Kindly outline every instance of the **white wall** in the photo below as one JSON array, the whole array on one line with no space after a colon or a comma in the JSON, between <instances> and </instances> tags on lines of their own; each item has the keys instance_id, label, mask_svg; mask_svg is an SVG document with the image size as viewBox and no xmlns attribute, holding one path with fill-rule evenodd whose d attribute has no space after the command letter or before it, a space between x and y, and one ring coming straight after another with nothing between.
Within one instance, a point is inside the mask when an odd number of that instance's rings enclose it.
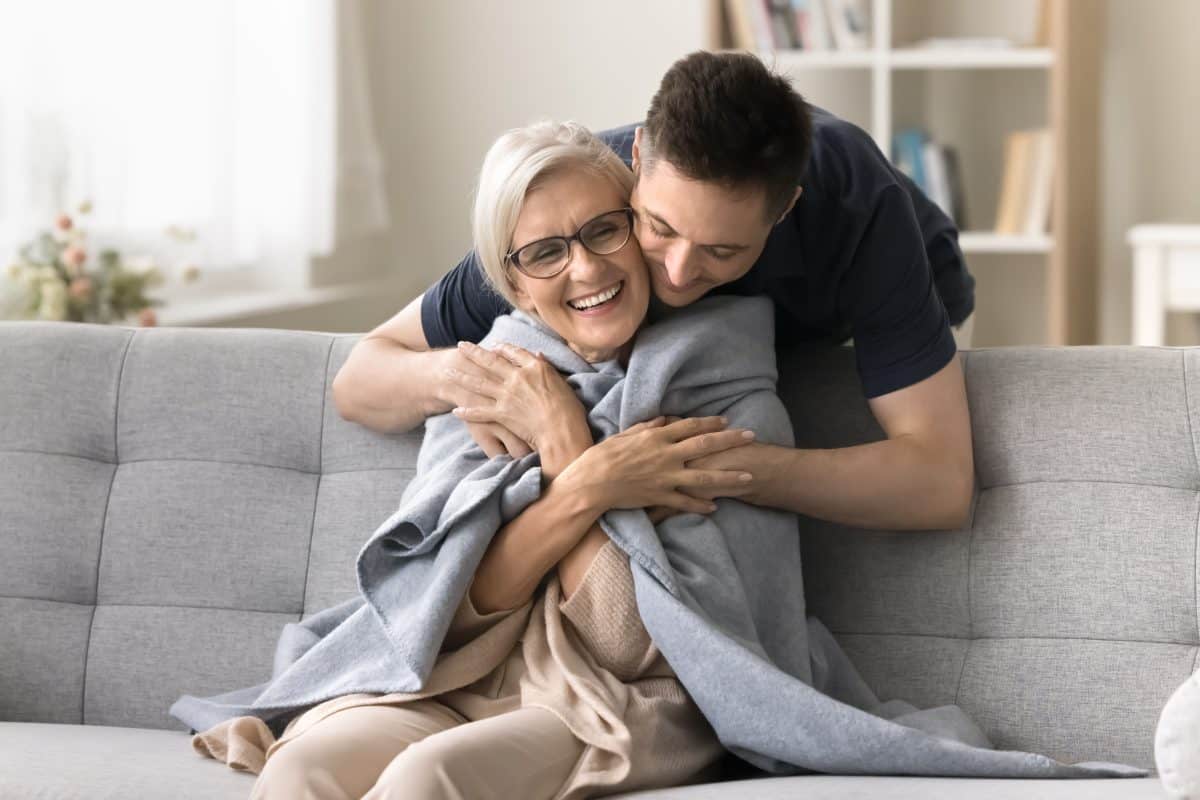
<instances>
[{"instance_id":1,"label":"white wall","mask_svg":"<svg viewBox=\"0 0 1200 800\"><path fill-rule=\"evenodd\" d=\"M518 2L365 0L375 114L389 167L389 192L397 225L389 238L352 259L360 276L390 274L398 279L396 295L360 308L352 304L270 318L273 324L329 330L367 330L387 318L456 263L469 246L470 197L476 172L488 145L502 131L542 116L575 119L596 129L641 119L661 75L676 58L707 44L708 0L611 0L602 6L580 0L522 0ZM1131 254L1123 239L1129 226L1141 222L1200 222L1200 80L1200 50L1194 37L1200 28L1200 0L1107 0L1108 24L1102 76L1101 149L1100 336L1103 343L1128 343ZM1017 264L977 257L972 262L980 296L988 296L998 318L976 322L976 344L1016 343L1041 330L1043 281L1040 260ZM816 80L801 89L815 101L866 125L869 106L865 86ZM1170 344L1200 343L1200 327L1189 317L1178 317L1168 327ZM990 85L986 95L1012 97L1028 87ZM896 12L917 15L925 0L901 0ZM267 319L249 318L230 324L263 325ZM1042 100L1017 105L1040 109ZM528 55L535 42L541 56ZM989 211L976 203L977 217Z\"/></svg>"},{"instance_id":2,"label":"white wall","mask_svg":"<svg viewBox=\"0 0 1200 800\"><path fill-rule=\"evenodd\" d=\"M1102 343L1129 343L1130 335L1132 254L1124 239L1127 229L1136 223L1177 222L1200 224L1200 80L1200 3L1195 0L1156 0L1144 3L1121 0L1108 0L1108 33L1101 99L1101 220L1100 329ZM1168 344L1200 344L1200 331L1193 316L1172 316L1168 326Z\"/></svg>"},{"instance_id":3,"label":"white wall","mask_svg":"<svg viewBox=\"0 0 1200 800\"><path fill-rule=\"evenodd\" d=\"M641 120L660 77L675 59L706 44L707 3L700 0L609 0L603 4L578 0L522 0L518 3L489 0L451 0L447 2L379 2L379 46L387 79L382 134L390 162L401 165L390 188L394 207L403 210L404 229L397 241L398 262L395 266L421 291L454 265L470 247L469 214L474 181L487 148L500 132L541 118L574 119L596 130Z\"/></svg>"}]
</instances>

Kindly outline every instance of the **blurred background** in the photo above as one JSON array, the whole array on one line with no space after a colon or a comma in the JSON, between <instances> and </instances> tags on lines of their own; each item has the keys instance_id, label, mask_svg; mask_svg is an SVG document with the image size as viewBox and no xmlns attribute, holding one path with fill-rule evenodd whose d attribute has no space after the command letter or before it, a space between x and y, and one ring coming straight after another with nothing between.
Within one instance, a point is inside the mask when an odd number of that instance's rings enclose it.
<instances>
[{"instance_id":1,"label":"blurred background","mask_svg":"<svg viewBox=\"0 0 1200 800\"><path fill-rule=\"evenodd\" d=\"M260 327L359 332L383 322L455 264L468 248L472 185L486 148L504 130L544 117L576 120L596 130L641 120L660 77L674 60L696 49L749 48L790 79L805 98L859 125L955 217L978 294L973 345L1129 343L1135 340L1135 225L1154 224L1141 235L1144 265L1165 264L1162 237L1184 252L1173 273L1138 294L1144 320L1161 317L1161 339L1167 344L1200 344L1195 314L1162 299L1200 296L1200 240L1189 239L1200 219L1200 3L1195 0L744 0L610 0L602 4L577 0L157 0L1 2L0 10L0 266L0 317L53 317L95 303L103 285L113 321L139 324ZM48 288L51 262L66 271L63 290ZM136 307L152 297L158 302L149 318Z\"/></svg>"}]
</instances>

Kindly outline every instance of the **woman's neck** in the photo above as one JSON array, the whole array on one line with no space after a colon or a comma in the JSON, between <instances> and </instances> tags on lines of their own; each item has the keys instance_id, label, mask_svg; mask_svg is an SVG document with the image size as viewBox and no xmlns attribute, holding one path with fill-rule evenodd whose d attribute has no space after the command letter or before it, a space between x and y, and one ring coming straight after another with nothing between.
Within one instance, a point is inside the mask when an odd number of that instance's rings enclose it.
<instances>
[{"instance_id":1,"label":"woman's neck","mask_svg":"<svg viewBox=\"0 0 1200 800\"><path fill-rule=\"evenodd\" d=\"M592 350L587 350L572 343L568 342L570 349L580 356L590 364L602 363L607 361L618 360L623 366L627 365L633 346L633 338L617 348L602 351Z\"/></svg>"}]
</instances>

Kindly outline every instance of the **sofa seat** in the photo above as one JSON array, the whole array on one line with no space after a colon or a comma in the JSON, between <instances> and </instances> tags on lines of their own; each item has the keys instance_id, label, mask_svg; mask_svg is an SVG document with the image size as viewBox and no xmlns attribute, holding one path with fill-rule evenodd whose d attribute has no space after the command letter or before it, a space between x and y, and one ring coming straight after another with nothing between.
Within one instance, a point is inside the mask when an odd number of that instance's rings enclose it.
<instances>
[{"instance_id":1,"label":"sofa seat","mask_svg":"<svg viewBox=\"0 0 1200 800\"><path fill-rule=\"evenodd\" d=\"M256 776L235 770L191 751L186 732L109 726L18 722L0 722L0 800L33 800L40 797L61 800L245 800ZM810 775L729 781L619 795L640 800L791 800L802 796L806 800L908 800L1160 800L1168 797L1156 777L1103 780L1016 780Z\"/></svg>"},{"instance_id":2,"label":"sofa seat","mask_svg":"<svg viewBox=\"0 0 1200 800\"><path fill-rule=\"evenodd\" d=\"M189 732L112 726L0 721L0 800L133 800L246 800L256 777L252 773L240 772L193 752L189 743Z\"/></svg>"},{"instance_id":3,"label":"sofa seat","mask_svg":"<svg viewBox=\"0 0 1200 800\"><path fill-rule=\"evenodd\" d=\"M624 794L621 798L643 800L794 800L921 800L1165 800L1168 796L1157 777L1094 780L1056 779L1021 780L872 776L807 775L731 781Z\"/></svg>"}]
</instances>

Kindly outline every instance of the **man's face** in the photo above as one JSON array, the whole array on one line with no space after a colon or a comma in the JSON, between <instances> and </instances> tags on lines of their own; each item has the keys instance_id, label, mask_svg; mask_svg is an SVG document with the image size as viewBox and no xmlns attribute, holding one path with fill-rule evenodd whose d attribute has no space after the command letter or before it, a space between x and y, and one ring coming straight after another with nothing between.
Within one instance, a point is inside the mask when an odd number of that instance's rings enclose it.
<instances>
[{"instance_id":1,"label":"man's face","mask_svg":"<svg viewBox=\"0 0 1200 800\"><path fill-rule=\"evenodd\" d=\"M767 220L765 211L766 193L764 189L737 190L714 183L694 180L681 175L668 161L658 157L647 172L640 162L640 128L634 146L634 170L638 177L630 202L636 213L635 231L650 272L651 283L657 297L669 306L678 307L690 304L716 286L736 280L748 271L761 254L773 224Z\"/></svg>"}]
</instances>

